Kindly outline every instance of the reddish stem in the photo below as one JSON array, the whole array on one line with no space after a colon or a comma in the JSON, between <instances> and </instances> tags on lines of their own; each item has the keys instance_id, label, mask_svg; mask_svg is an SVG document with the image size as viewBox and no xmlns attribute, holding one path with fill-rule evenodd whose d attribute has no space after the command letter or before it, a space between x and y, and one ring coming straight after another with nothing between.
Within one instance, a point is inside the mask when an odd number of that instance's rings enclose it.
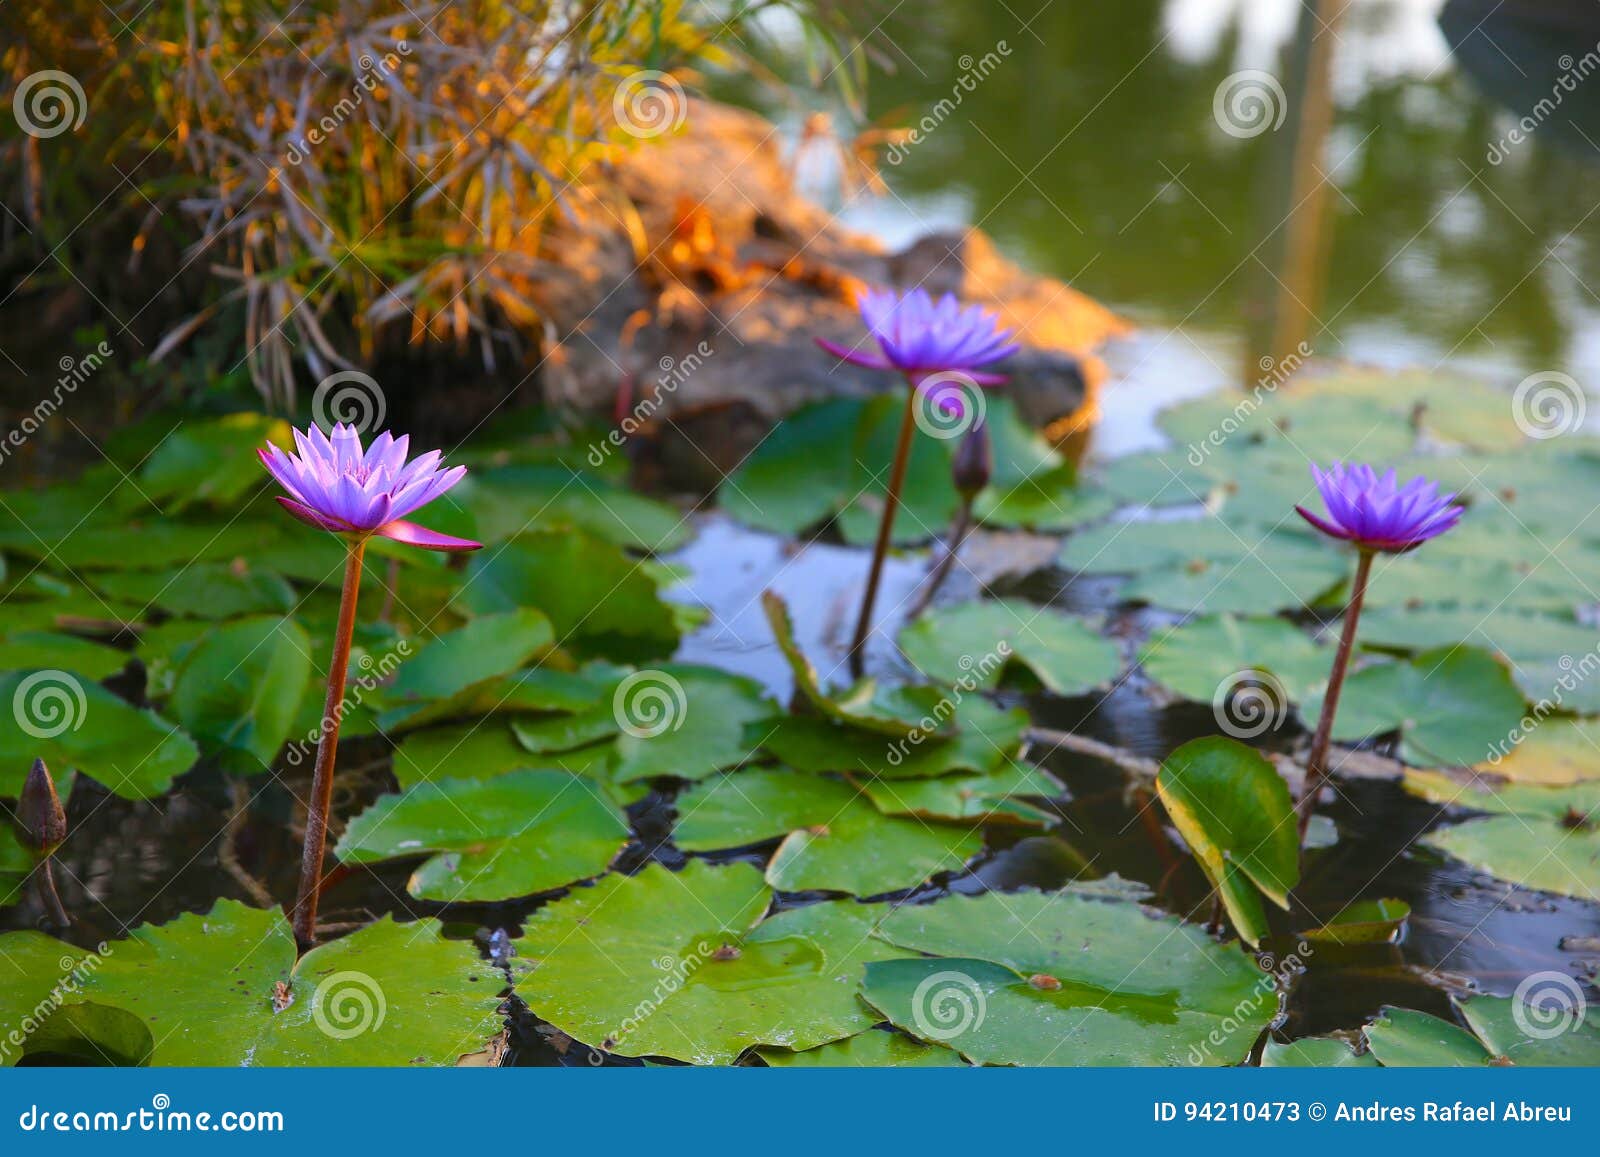
<instances>
[{"instance_id":1,"label":"reddish stem","mask_svg":"<svg viewBox=\"0 0 1600 1157\"><path fill-rule=\"evenodd\" d=\"M1351 595L1345 612L1344 621L1317 727L1307 761L1305 779L1298 805L1298 822L1299 842L1303 846L1319 792L1327 774L1326 763L1332 728L1356 635L1358 620L1366 592L1373 556L1371 550L1360 550Z\"/></svg>"},{"instance_id":2,"label":"reddish stem","mask_svg":"<svg viewBox=\"0 0 1600 1157\"><path fill-rule=\"evenodd\" d=\"M297 944L303 952L314 945L317 911L323 879L322 873L329 816L331 809L335 761L360 582L362 574L365 538L349 543L323 716L323 733L319 742L307 817L299 890L293 913L293 925Z\"/></svg>"},{"instance_id":3,"label":"reddish stem","mask_svg":"<svg viewBox=\"0 0 1600 1157\"><path fill-rule=\"evenodd\" d=\"M917 619L930 604L949 574L962 546L972 527L973 499L963 497L942 554L926 576L922 589L907 612L906 618L910 620Z\"/></svg>"},{"instance_id":4,"label":"reddish stem","mask_svg":"<svg viewBox=\"0 0 1600 1157\"><path fill-rule=\"evenodd\" d=\"M890 543L915 428L915 411L918 383L908 377L909 388L885 497L885 501L864 596L849 653L849 668L853 677L859 678L863 672L865 643L871 632L874 608L883 567Z\"/></svg>"},{"instance_id":5,"label":"reddish stem","mask_svg":"<svg viewBox=\"0 0 1600 1157\"><path fill-rule=\"evenodd\" d=\"M38 896L49 918L60 928L66 929L71 926L71 921L60 899L53 877L51 858L47 856L35 867L35 884Z\"/></svg>"}]
</instances>

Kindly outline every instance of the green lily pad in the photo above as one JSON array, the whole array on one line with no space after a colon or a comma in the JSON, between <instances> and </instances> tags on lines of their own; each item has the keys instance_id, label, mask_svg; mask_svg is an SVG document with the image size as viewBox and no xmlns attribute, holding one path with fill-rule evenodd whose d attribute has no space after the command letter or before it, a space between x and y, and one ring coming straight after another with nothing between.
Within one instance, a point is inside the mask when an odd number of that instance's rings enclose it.
<instances>
[{"instance_id":1,"label":"green lily pad","mask_svg":"<svg viewBox=\"0 0 1600 1157\"><path fill-rule=\"evenodd\" d=\"M1261 1067L1358 1068L1374 1068L1379 1067L1376 1059L1369 1053L1357 1054L1347 1042L1336 1038L1310 1037L1287 1043L1268 1041L1262 1054Z\"/></svg>"},{"instance_id":2,"label":"green lily pad","mask_svg":"<svg viewBox=\"0 0 1600 1157\"><path fill-rule=\"evenodd\" d=\"M239 770L257 771L269 766L291 732L313 673L310 639L295 621L288 618L249 618L220 626L200 640L177 673L170 704L171 712L208 754L219 754Z\"/></svg>"},{"instance_id":3,"label":"green lily pad","mask_svg":"<svg viewBox=\"0 0 1600 1157\"><path fill-rule=\"evenodd\" d=\"M861 403L851 399L833 399L802 408L787 416L726 480L719 491L719 504L729 515L749 525L792 537L830 517L850 499L855 468L846 449L852 445L861 417Z\"/></svg>"},{"instance_id":4,"label":"green lily pad","mask_svg":"<svg viewBox=\"0 0 1600 1157\"><path fill-rule=\"evenodd\" d=\"M349 822L335 852L347 864L370 864L397 857L433 853L411 876L407 889L417 898L447 902L495 901L547 892L603 873L628 838L628 826L613 804L589 781L562 771L525 769L486 780L446 780L422 784L401 794L384 796Z\"/></svg>"},{"instance_id":5,"label":"green lily pad","mask_svg":"<svg viewBox=\"0 0 1600 1157\"><path fill-rule=\"evenodd\" d=\"M175 778L193 766L199 752L185 732L153 713L130 705L99 685L57 670L0 673L0 702L12 705L11 712L0 712L0 797L16 797L34 758L43 758L57 777L76 769L124 798L144 799L164 793Z\"/></svg>"},{"instance_id":6,"label":"green lily pad","mask_svg":"<svg viewBox=\"0 0 1600 1157\"><path fill-rule=\"evenodd\" d=\"M1365 1028L1364 1033L1369 1051L1385 1067L1477 1067L1488 1063L1490 1055L1472 1034L1453 1023L1416 1011L1386 1008L1379 1018Z\"/></svg>"},{"instance_id":7,"label":"green lily pad","mask_svg":"<svg viewBox=\"0 0 1600 1157\"><path fill-rule=\"evenodd\" d=\"M999 684L1004 668L1013 661L1028 668L1045 688L1056 695L1083 694L1112 680L1122 667L1119 653L1114 643L1099 636L1081 621L1019 600L986 600L931 611L901 631L898 642L909 659L928 676L952 686L991 688Z\"/></svg>"},{"instance_id":8,"label":"green lily pad","mask_svg":"<svg viewBox=\"0 0 1600 1157\"><path fill-rule=\"evenodd\" d=\"M226 506L265 482L266 476L255 451L269 441L291 450L294 444L288 423L282 419L254 413L238 413L211 419L187 419L160 442L139 471L139 487L155 501L165 501L168 510L175 512L200 501Z\"/></svg>"},{"instance_id":9,"label":"green lily pad","mask_svg":"<svg viewBox=\"0 0 1600 1157\"><path fill-rule=\"evenodd\" d=\"M997 480L979 494L974 504L974 517L987 526L1019 527L1043 533L1065 531L1099 519L1111 513L1119 503L1108 490L1081 484L1071 466L1061 466L1045 473L1027 476L1011 481Z\"/></svg>"},{"instance_id":10,"label":"green lily pad","mask_svg":"<svg viewBox=\"0 0 1600 1157\"><path fill-rule=\"evenodd\" d=\"M1061 784L1042 768L1012 761L999 770L984 773L947 775L934 778L907 780L871 779L860 786L877 809L887 815L909 815L925 819L1002 821L1034 825L1054 823L1054 815L1026 803L1024 797L1057 798L1065 791Z\"/></svg>"},{"instance_id":11,"label":"green lily pad","mask_svg":"<svg viewBox=\"0 0 1600 1157\"><path fill-rule=\"evenodd\" d=\"M625 555L619 547L577 531L526 531L500 546L472 554L457 602L467 610L480 615L515 611L531 603L546 615L554 629L555 645L584 657L602 657L621 662L647 662L666 657L676 648L679 636L678 623L660 596L655 572Z\"/></svg>"},{"instance_id":12,"label":"green lily pad","mask_svg":"<svg viewBox=\"0 0 1600 1157\"><path fill-rule=\"evenodd\" d=\"M935 955L933 959L869 964L862 994L899 1028L954 1049L975 1063L1053 1065L1222 1065L1242 1062L1279 1008L1274 980L1241 952L1213 943L1199 928L1148 914L1135 904L1097 900L1065 892L952 897L933 904L899 906L882 920L877 935L901 947Z\"/></svg>"},{"instance_id":13,"label":"green lily pad","mask_svg":"<svg viewBox=\"0 0 1600 1157\"><path fill-rule=\"evenodd\" d=\"M34 867L33 857L20 843L10 822L0 823L0 908L20 902L22 889Z\"/></svg>"},{"instance_id":14,"label":"green lily pad","mask_svg":"<svg viewBox=\"0 0 1600 1157\"><path fill-rule=\"evenodd\" d=\"M760 1049L757 1054L770 1067L795 1068L817 1067L832 1068L943 1067L964 1067L966 1062L953 1050L927 1043L894 1031L866 1031L846 1039L803 1051L769 1048Z\"/></svg>"},{"instance_id":15,"label":"green lily pad","mask_svg":"<svg viewBox=\"0 0 1600 1157\"><path fill-rule=\"evenodd\" d=\"M841 891L864 897L912 888L938 872L958 871L984 847L981 834L969 825L944 824L881 814L849 784L806 773L753 768L699 783L679 795L676 805L680 818L673 841L685 851L702 852L746 846L784 837L765 870L768 884L783 891Z\"/></svg>"},{"instance_id":16,"label":"green lily pad","mask_svg":"<svg viewBox=\"0 0 1600 1157\"><path fill-rule=\"evenodd\" d=\"M0 670L27 670L52 667L68 671L86 680L99 681L122 670L127 665L129 653L72 635L46 631L23 630L7 635L0 643Z\"/></svg>"},{"instance_id":17,"label":"green lily pad","mask_svg":"<svg viewBox=\"0 0 1600 1157\"><path fill-rule=\"evenodd\" d=\"M447 701L483 682L523 667L551 645L555 637L549 620L539 611L524 607L501 614L488 614L473 620L460 629L433 639L402 662L387 692L386 702L397 705L413 702Z\"/></svg>"},{"instance_id":18,"label":"green lily pad","mask_svg":"<svg viewBox=\"0 0 1600 1157\"><path fill-rule=\"evenodd\" d=\"M149 1025L154 1044L149 1063L162 1066L353 1065L454 1065L461 1055L480 1050L501 1027L497 1009L502 981L496 970L480 961L470 944L442 939L435 921L400 925L387 918L309 952L297 962L292 932L281 910L261 911L221 899L209 913L185 915L165 925L137 927L128 939L114 942L78 990L82 1001L132 1012Z\"/></svg>"},{"instance_id":19,"label":"green lily pad","mask_svg":"<svg viewBox=\"0 0 1600 1157\"><path fill-rule=\"evenodd\" d=\"M84 972L79 968L85 954L72 946L40 932L29 930L0 934L0 1024L6 1025L7 1033L0 1036L0 1067L15 1065L24 1054L26 1039L20 1044L8 1035L14 1030L24 1038L31 1038L58 1008L73 997L81 985Z\"/></svg>"},{"instance_id":20,"label":"green lily pad","mask_svg":"<svg viewBox=\"0 0 1600 1157\"><path fill-rule=\"evenodd\" d=\"M679 547L689 536L689 521L675 508L622 487L596 473L556 464L527 464L473 470L465 484L451 492L471 512L480 541L496 543L526 531L572 526L592 536L632 549L658 553Z\"/></svg>"},{"instance_id":21,"label":"green lily pad","mask_svg":"<svg viewBox=\"0 0 1600 1157\"><path fill-rule=\"evenodd\" d=\"M928 735L891 739L877 732L845 726L828 719L811 716L779 717L763 728L762 746L784 763L801 770L846 772L865 782L938 776L957 771L985 773L1002 769L1019 751L1029 719L1023 708L1002 710L976 695L965 695L955 704L953 717L957 730L953 737Z\"/></svg>"},{"instance_id":22,"label":"green lily pad","mask_svg":"<svg viewBox=\"0 0 1600 1157\"><path fill-rule=\"evenodd\" d=\"M211 619L224 619L249 614L287 614L296 608L296 595L282 575L233 563L208 563L167 571L132 571L96 576L95 585L109 597L136 605L157 607L175 616Z\"/></svg>"},{"instance_id":23,"label":"green lily pad","mask_svg":"<svg viewBox=\"0 0 1600 1157\"><path fill-rule=\"evenodd\" d=\"M741 863L718 868L693 860L678 874L652 863L634 877L612 875L532 914L516 950L531 970L517 981L517 992L536 1014L576 1039L625 1056L664 1056L699 1064L729 1064L750 1048L765 1046L804 1051L869 1029L875 1020L854 994L864 963L902 954L868 935L875 911L847 901L792 909L757 925L772 898L758 871Z\"/></svg>"},{"instance_id":24,"label":"green lily pad","mask_svg":"<svg viewBox=\"0 0 1600 1157\"><path fill-rule=\"evenodd\" d=\"M482 719L473 722L409 732L397 746L393 758L393 772L401 789L406 790L422 784L447 779L491 779L511 771L530 768L538 761L518 743L504 719Z\"/></svg>"},{"instance_id":25,"label":"green lily pad","mask_svg":"<svg viewBox=\"0 0 1600 1157\"><path fill-rule=\"evenodd\" d=\"M1331 662L1331 652L1288 621L1276 618L1221 615L1198 618L1169 629L1158 628L1140 651L1140 662L1148 676L1180 695L1199 702L1215 702L1252 676L1264 674L1284 691L1289 701L1298 701L1326 682Z\"/></svg>"},{"instance_id":26,"label":"green lily pad","mask_svg":"<svg viewBox=\"0 0 1600 1157\"><path fill-rule=\"evenodd\" d=\"M617 758L613 774L618 783L663 776L697 779L740 763L751 755L756 745L746 736L747 727L772 715L776 709L756 681L708 667L670 665L641 671L622 679L607 704L621 732L616 741Z\"/></svg>"},{"instance_id":27,"label":"green lily pad","mask_svg":"<svg viewBox=\"0 0 1600 1157\"><path fill-rule=\"evenodd\" d=\"M1300 933L1305 939L1326 941L1343 945L1350 945L1392 942L1399 934L1411 912L1410 905L1403 901L1392 899L1380 899L1354 902L1344 908L1323 926Z\"/></svg>"},{"instance_id":28,"label":"green lily pad","mask_svg":"<svg viewBox=\"0 0 1600 1157\"><path fill-rule=\"evenodd\" d=\"M1285 782L1269 761L1253 749L1226 737L1207 737L1184 744L1163 763L1157 777L1157 794L1213 886L1217 889L1240 936L1253 947L1269 930L1256 893L1264 894L1281 908L1288 909L1288 892L1299 880L1299 848L1295 808Z\"/></svg>"},{"instance_id":29,"label":"green lily pad","mask_svg":"<svg viewBox=\"0 0 1600 1157\"><path fill-rule=\"evenodd\" d=\"M1505 668L1486 652L1467 646L1424 652L1408 662L1380 663L1356 671L1347 679L1333 726L1334 740L1357 741L1395 729L1402 732L1401 757L1412 764L1469 766L1481 763L1517 728L1523 714L1523 699ZM1321 695L1309 699L1301 708L1306 718L1315 718L1321 710Z\"/></svg>"},{"instance_id":30,"label":"green lily pad","mask_svg":"<svg viewBox=\"0 0 1600 1157\"><path fill-rule=\"evenodd\" d=\"M1600 900L1600 827L1570 827L1561 820L1514 814L1475 820L1430 832L1422 842L1497 878L1528 888L1595 902Z\"/></svg>"},{"instance_id":31,"label":"green lily pad","mask_svg":"<svg viewBox=\"0 0 1600 1157\"><path fill-rule=\"evenodd\" d=\"M1521 997L1475 996L1456 1002L1463 1016L1490 1053L1520 1066L1600 1067L1600 1027L1578 981L1557 973L1545 973L1529 978Z\"/></svg>"}]
</instances>

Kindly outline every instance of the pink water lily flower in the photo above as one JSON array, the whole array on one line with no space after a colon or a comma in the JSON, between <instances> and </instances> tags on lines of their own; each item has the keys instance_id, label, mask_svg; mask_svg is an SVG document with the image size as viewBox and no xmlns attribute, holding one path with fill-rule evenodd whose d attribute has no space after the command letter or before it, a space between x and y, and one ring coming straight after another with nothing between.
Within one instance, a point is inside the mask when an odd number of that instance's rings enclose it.
<instances>
[{"instance_id":1,"label":"pink water lily flower","mask_svg":"<svg viewBox=\"0 0 1600 1157\"><path fill-rule=\"evenodd\" d=\"M479 550L481 543L441 534L404 519L450 489L466 474L465 466L440 470L441 453L432 450L407 463L410 437L381 433L364 452L357 429L338 423L329 437L316 427L294 432L298 455L271 445L257 451L264 465L289 494L276 499L294 517L315 528L348 536L377 535L439 552Z\"/></svg>"}]
</instances>

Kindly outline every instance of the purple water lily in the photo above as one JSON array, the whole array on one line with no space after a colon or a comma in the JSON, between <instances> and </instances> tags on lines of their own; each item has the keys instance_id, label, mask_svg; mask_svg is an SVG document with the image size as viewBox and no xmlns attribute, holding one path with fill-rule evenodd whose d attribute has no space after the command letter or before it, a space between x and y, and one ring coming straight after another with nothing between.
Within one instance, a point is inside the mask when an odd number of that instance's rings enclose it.
<instances>
[{"instance_id":1,"label":"purple water lily","mask_svg":"<svg viewBox=\"0 0 1600 1157\"><path fill-rule=\"evenodd\" d=\"M948 372L962 372L980 385L1003 384L1005 376L979 370L1016 352L1019 347L994 313L979 306L963 306L949 293L936 301L919 287L900 296L889 290L867 290L861 294L856 304L868 332L876 341L882 354L858 351L820 337L815 340L825 349L852 364L901 372L916 380L929 375Z\"/></svg>"},{"instance_id":2,"label":"purple water lily","mask_svg":"<svg viewBox=\"0 0 1600 1157\"><path fill-rule=\"evenodd\" d=\"M1353 649L1374 558L1377 554L1407 552L1455 527L1464 512L1454 493L1441 494L1438 485L1421 476L1401 487L1392 469L1379 476L1371 466L1335 464L1328 472L1310 467L1328 514L1323 518L1299 506L1294 507L1303 518L1329 536L1352 543L1357 549L1357 563L1319 719L1306 762L1306 776L1298 803L1300 840L1303 845L1319 792L1326 775L1331 732Z\"/></svg>"},{"instance_id":3,"label":"purple water lily","mask_svg":"<svg viewBox=\"0 0 1600 1157\"><path fill-rule=\"evenodd\" d=\"M318 529L348 535L378 535L435 551L467 551L481 548L479 543L442 534L406 521L404 517L444 494L466 474L465 466L439 470L441 453L431 450L408 463L409 436L394 437L387 431L379 435L364 452L357 429L340 423L334 427L331 438L314 426L304 433L293 431L299 454L287 453L273 444L257 451L263 463L289 495L276 498L285 510L301 521Z\"/></svg>"},{"instance_id":4,"label":"purple water lily","mask_svg":"<svg viewBox=\"0 0 1600 1157\"><path fill-rule=\"evenodd\" d=\"M1297 505L1297 512L1316 528L1333 537L1351 542L1361 550L1391 553L1406 552L1456 526L1465 508L1453 502L1455 493L1441 494L1438 485L1421 476L1400 487L1394 469L1379 476L1370 465L1348 466L1338 462L1326 473L1314 466L1310 467L1328 514L1325 519Z\"/></svg>"}]
</instances>

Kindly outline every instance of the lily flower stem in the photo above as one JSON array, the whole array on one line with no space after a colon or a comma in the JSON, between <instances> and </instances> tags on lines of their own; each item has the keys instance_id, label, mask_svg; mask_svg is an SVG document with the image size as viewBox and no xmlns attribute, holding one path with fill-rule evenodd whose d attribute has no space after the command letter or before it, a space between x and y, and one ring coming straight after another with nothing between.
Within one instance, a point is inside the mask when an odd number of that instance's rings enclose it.
<instances>
[{"instance_id":1,"label":"lily flower stem","mask_svg":"<svg viewBox=\"0 0 1600 1157\"><path fill-rule=\"evenodd\" d=\"M948 576L972 526L972 500L963 498L942 552L924 580L923 586L907 612L907 620L917 619L930 604Z\"/></svg>"},{"instance_id":2,"label":"lily flower stem","mask_svg":"<svg viewBox=\"0 0 1600 1157\"><path fill-rule=\"evenodd\" d=\"M308 808L299 889L293 913L293 926L297 944L303 952L314 945L318 904L323 880L322 871L333 788L335 759L345 691L347 670L355 623L358 593L363 570L365 538L349 542L337 626L329 669L323 723L314 769L311 800Z\"/></svg>"},{"instance_id":3,"label":"lily flower stem","mask_svg":"<svg viewBox=\"0 0 1600 1157\"><path fill-rule=\"evenodd\" d=\"M71 921L61 901L54 881L51 858L47 856L38 863L34 873L35 885L39 899L50 919L60 928L67 928L71 926Z\"/></svg>"},{"instance_id":4,"label":"lily flower stem","mask_svg":"<svg viewBox=\"0 0 1600 1157\"><path fill-rule=\"evenodd\" d=\"M1298 804L1298 834L1302 849L1321 787L1327 776L1326 764L1332 728L1355 639L1374 555L1371 550L1360 550L1350 598L1346 607L1341 635L1335 655L1316 730L1306 764L1306 774Z\"/></svg>"},{"instance_id":5,"label":"lily flower stem","mask_svg":"<svg viewBox=\"0 0 1600 1157\"><path fill-rule=\"evenodd\" d=\"M886 555L891 541L893 525L897 512L914 433L918 382L908 375L907 379L909 387L884 501L884 506L866 586L848 658L851 676L858 679L863 672L865 644L872 628L874 608Z\"/></svg>"}]
</instances>

